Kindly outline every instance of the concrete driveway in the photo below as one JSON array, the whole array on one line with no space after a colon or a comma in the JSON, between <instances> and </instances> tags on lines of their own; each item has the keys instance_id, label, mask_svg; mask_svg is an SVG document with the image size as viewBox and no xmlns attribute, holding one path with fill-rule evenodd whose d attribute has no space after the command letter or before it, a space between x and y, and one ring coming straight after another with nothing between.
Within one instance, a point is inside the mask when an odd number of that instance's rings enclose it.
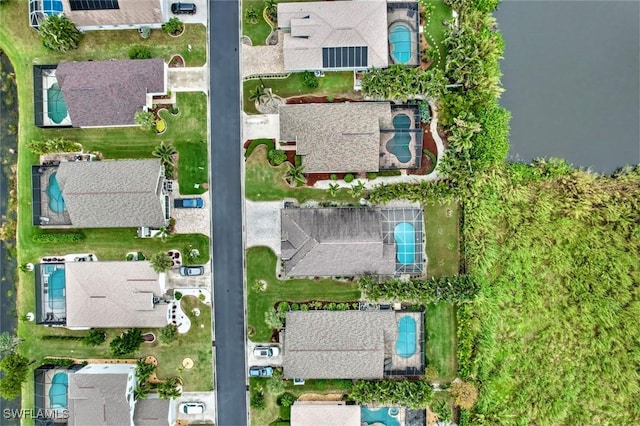
<instances>
[{"instance_id":1,"label":"concrete driveway","mask_svg":"<svg viewBox=\"0 0 640 426\"><path fill-rule=\"evenodd\" d=\"M246 247L263 246L270 247L276 254L280 254L281 234L280 211L284 205L284 201L260 202L254 202L249 200L245 200L246 238Z\"/></svg>"},{"instance_id":2,"label":"concrete driveway","mask_svg":"<svg viewBox=\"0 0 640 426\"><path fill-rule=\"evenodd\" d=\"M171 4L178 2L178 0L165 0L168 19L176 17L181 21L185 23L194 24L200 24L207 25L208 11L208 0L185 0L179 1L185 3L194 3L196 6L196 13L192 15L188 14L184 14L174 15L171 11Z\"/></svg>"},{"instance_id":3,"label":"concrete driveway","mask_svg":"<svg viewBox=\"0 0 640 426\"><path fill-rule=\"evenodd\" d=\"M210 236L210 220L211 216L208 191L200 195L180 195L177 181L173 181L174 189L170 197L171 217L175 219L175 233L183 234L199 233ZM202 198L204 203L203 208L174 208L174 200L178 198Z\"/></svg>"},{"instance_id":4,"label":"concrete driveway","mask_svg":"<svg viewBox=\"0 0 640 426\"><path fill-rule=\"evenodd\" d=\"M216 418L216 401L214 392L185 392L179 397L174 400L176 416L176 420L187 420L189 424L196 423L214 423ZM178 408L180 404L186 402L203 402L205 405L205 411L201 414L185 414L180 412Z\"/></svg>"},{"instance_id":5,"label":"concrete driveway","mask_svg":"<svg viewBox=\"0 0 640 426\"><path fill-rule=\"evenodd\" d=\"M279 114L248 115L242 111L243 125L243 137L241 143L247 140L265 138L279 140L280 136L279 121Z\"/></svg>"},{"instance_id":6,"label":"concrete driveway","mask_svg":"<svg viewBox=\"0 0 640 426\"><path fill-rule=\"evenodd\" d=\"M205 289L209 291L211 287L211 261L204 265L204 274L201 276L181 276L179 273L179 268L171 268L166 274L166 289L179 289L183 288L198 289Z\"/></svg>"},{"instance_id":7,"label":"concrete driveway","mask_svg":"<svg viewBox=\"0 0 640 426\"><path fill-rule=\"evenodd\" d=\"M168 68L167 77L167 85L169 90L173 92L201 92L208 93L209 81L208 83L209 73L207 65L202 67L190 67Z\"/></svg>"},{"instance_id":8,"label":"concrete driveway","mask_svg":"<svg viewBox=\"0 0 640 426\"><path fill-rule=\"evenodd\" d=\"M247 341L247 346L246 350L247 356L247 364L249 367L254 366L264 366L281 367L283 364L283 355L282 348L279 344L269 343L254 343L250 341ZM256 346L276 346L280 348L280 354L277 356L269 358L263 357L254 357L253 351Z\"/></svg>"}]
</instances>

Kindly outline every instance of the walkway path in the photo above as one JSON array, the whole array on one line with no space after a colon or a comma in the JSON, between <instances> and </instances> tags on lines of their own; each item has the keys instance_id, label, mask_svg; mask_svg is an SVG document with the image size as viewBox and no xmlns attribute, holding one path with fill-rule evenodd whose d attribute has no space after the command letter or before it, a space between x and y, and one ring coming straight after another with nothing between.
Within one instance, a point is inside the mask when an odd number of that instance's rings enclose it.
<instances>
[{"instance_id":1,"label":"walkway path","mask_svg":"<svg viewBox=\"0 0 640 426\"><path fill-rule=\"evenodd\" d=\"M168 82L167 80L168 90L174 92L203 92L207 93L209 88L209 71L206 65L202 67L192 67L168 68Z\"/></svg>"}]
</instances>

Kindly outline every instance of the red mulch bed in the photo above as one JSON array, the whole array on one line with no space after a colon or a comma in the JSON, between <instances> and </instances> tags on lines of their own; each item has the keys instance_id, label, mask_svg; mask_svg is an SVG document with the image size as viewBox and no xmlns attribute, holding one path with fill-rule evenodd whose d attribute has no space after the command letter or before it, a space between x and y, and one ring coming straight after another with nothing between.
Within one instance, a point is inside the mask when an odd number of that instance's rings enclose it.
<instances>
[{"instance_id":1,"label":"red mulch bed","mask_svg":"<svg viewBox=\"0 0 640 426\"><path fill-rule=\"evenodd\" d=\"M288 151L285 151L287 157L287 161L292 165L295 166L295 163L296 151L290 150L286 150Z\"/></svg>"},{"instance_id":2,"label":"red mulch bed","mask_svg":"<svg viewBox=\"0 0 640 426\"><path fill-rule=\"evenodd\" d=\"M184 67L185 65L184 59L183 59L181 55L175 55L171 57L169 62L168 67L173 68Z\"/></svg>"},{"instance_id":3,"label":"red mulch bed","mask_svg":"<svg viewBox=\"0 0 640 426\"><path fill-rule=\"evenodd\" d=\"M297 97L292 97L286 98L286 104L295 104L318 103L331 103L352 102L356 102L360 99L342 98L334 98L331 102L327 96L299 96Z\"/></svg>"},{"instance_id":4,"label":"red mulch bed","mask_svg":"<svg viewBox=\"0 0 640 426\"><path fill-rule=\"evenodd\" d=\"M423 130L423 149L427 149L437 157L437 147L433 138L430 131L428 123L422 123L421 126ZM418 169L408 170L407 173L411 175L426 175L428 170L431 170L432 166L431 158L426 155L427 154L422 153L421 163L421 167Z\"/></svg>"}]
</instances>

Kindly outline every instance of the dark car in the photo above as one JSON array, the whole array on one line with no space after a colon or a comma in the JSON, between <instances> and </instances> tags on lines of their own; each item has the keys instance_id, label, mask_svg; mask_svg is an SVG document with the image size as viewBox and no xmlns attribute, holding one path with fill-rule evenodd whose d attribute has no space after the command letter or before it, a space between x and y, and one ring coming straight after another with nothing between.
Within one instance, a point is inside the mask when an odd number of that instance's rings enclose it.
<instances>
[{"instance_id":1,"label":"dark car","mask_svg":"<svg viewBox=\"0 0 640 426\"><path fill-rule=\"evenodd\" d=\"M271 377L273 374L273 368L269 366L260 367L256 366L252 367L250 367L249 374L250 377Z\"/></svg>"},{"instance_id":2,"label":"dark car","mask_svg":"<svg viewBox=\"0 0 640 426\"><path fill-rule=\"evenodd\" d=\"M179 272L181 276L200 276L204 274L204 267L202 266L184 266L180 267Z\"/></svg>"},{"instance_id":3,"label":"dark car","mask_svg":"<svg viewBox=\"0 0 640 426\"><path fill-rule=\"evenodd\" d=\"M204 202L202 198L185 198L183 199L175 199L174 202L174 208L203 208Z\"/></svg>"},{"instance_id":4,"label":"dark car","mask_svg":"<svg viewBox=\"0 0 640 426\"><path fill-rule=\"evenodd\" d=\"M171 10L173 14L195 14L197 9L196 10L196 5L193 3L174 3L172 4L171 5Z\"/></svg>"}]
</instances>

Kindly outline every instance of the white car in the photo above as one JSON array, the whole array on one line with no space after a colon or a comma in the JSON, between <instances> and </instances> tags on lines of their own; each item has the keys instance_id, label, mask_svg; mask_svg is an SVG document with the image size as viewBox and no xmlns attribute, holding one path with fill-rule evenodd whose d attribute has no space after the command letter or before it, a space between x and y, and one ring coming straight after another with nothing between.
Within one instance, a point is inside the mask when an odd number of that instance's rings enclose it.
<instances>
[{"instance_id":1,"label":"white car","mask_svg":"<svg viewBox=\"0 0 640 426\"><path fill-rule=\"evenodd\" d=\"M205 410L205 404L202 402L185 402L187 403L183 403L179 404L179 412L185 414L202 414Z\"/></svg>"},{"instance_id":2,"label":"white car","mask_svg":"<svg viewBox=\"0 0 640 426\"><path fill-rule=\"evenodd\" d=\"M277 356L280 354L280 350L278 347L274 346L256 346L253 352L255 357L267 357L269 358Z\"/></svg>"}]
</instances>

